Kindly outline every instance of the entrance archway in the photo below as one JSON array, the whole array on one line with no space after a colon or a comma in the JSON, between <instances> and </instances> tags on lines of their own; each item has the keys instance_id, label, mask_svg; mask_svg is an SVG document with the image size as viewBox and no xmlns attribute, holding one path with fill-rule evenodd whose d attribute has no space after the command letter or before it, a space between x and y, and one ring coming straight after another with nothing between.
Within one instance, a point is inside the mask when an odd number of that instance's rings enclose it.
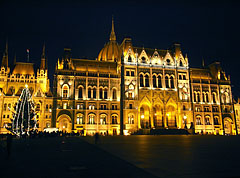
<instances>
[{"instance_id":1,"label":"entrance archway","mask_svg":"<svg viewBox=\"0 0 240 178\"><path fill-rule=\"evenodd\" d=\"M62 115L60 115L57 120L57 127L59 130L60 131L66 132L70 133L71 131L72 126L71 119L68 115L64 114Z\"/></svg>"},{"instance_id":2,"label":"entrance archway","mask_svg":"<svg viewBox=\"0 0 240 178\"><path fill-rule=\"evenodd\" d=\"M150 128L150 108L146 105L145 104L141 106L140 111L140 118L141 128L146 129L146 128Z\"/></svg>"},{"instance_id":3,"label":"entrance archway","mask_svg":"<svg viewBox=\"0 0 240 178\"><path fill-rule=\"evenodd\" d=\"M232 125L233 123L231 118L224 118L224 128L225 134L230 135L232 135Z\"/></svg>"},{"instance_id":4,"label":"entrance archway","mask_svg":"<svg viewBox=\"0 0 240 178\"><path fill-rule=\"evenodd\" d=\"M163 122L162 109L160 105L155 105L153 108L153 113L154 125L156 128L161 127L163 127Z\"/></svg>"},{"instance_id":5,"label":"entrance archway","mask_svg":"<svg viewBox=\"0 0 240 178\"><path fill-rule=\"evenodd\" d=\"M168 128L169 127L176 127L177 126L176 119L176 108L175 110L174 106L170 105L167 107L166 118Z\"/></svg>"}]
</instances>

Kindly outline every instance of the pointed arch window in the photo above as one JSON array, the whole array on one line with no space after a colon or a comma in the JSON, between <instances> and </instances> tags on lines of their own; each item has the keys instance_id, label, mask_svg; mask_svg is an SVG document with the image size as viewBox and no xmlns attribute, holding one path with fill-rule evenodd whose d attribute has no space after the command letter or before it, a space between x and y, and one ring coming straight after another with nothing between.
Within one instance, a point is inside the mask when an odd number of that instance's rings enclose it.
<instances>
[{"instance_id":1,"label":"pointed arch window","mask_svg":"<svg viewBox=\"0 0 240 178\"><path fill-rule=\"evenodd\" d=\"M83 88L81 87L79 87L78 94L78 98L81 98L79 99L83 98Z\"/></svg>"},{"instance_id":2,"label":"pointed arch window","mask_svg":"<svg viewBox=\"0 0 240 178\"><path fill-rule=\"evenodd\" d=\"M201 102L200 93L199 91L197 94L197 102Z\"/></svg>"},{"instance_id":3,"label":"pointed arch window","mask_svg":"<svg viewBox=\"0 0 240 178\"><path fill-rule=\"evenodd\" d=\"M197 116L196 121L196 125L202 125L201 121L201 117L199 116Z\"/></svg>"},{"instance_id":4,"label":"pointed arch window","mask_svg":"<svg viewBox=\"0 0 240 178\"><path fill-rule=\"evenodd\" d=\"M145 78L145 87L149 87L149 77L146 73Z\"/></svg>"},{"instance_id":5,"label":"pointed arch window","mask_svg":"<svg viewBox=\"0 0 240 178\"><path fill-rule=\"evenodd\" d=\"M204 91L202 94L202 101L205 103L206 102L205 97L206 99L206 95Z\"/></svg>"},{"instance_id":6,"label":"pointed arch window","mask_svg":"<svg viewBox=\"0 0 240 178\"><path fill-rule=\"evenodd\" d=\"M158 88L162 88L162 77L160 76L158 76Z\"/></svg>"},{"instance_id":7,"label":"pointed arch window","mask_svg":"<svg viewBox=\"0 0 240 178\"><path fill-rule=\"evenodd\" d=\"M93 88L93 98L96 99L96 88Z\"/></svg>"},{"instance_id":8,"label":"pointed arch window","mask_svg":"<svg viewBox=\"0 0 240 178\"><path fill-rule=\"evenodd\" d=\"M216 103L216 93L214 91L212 95L213 97L213 103Z\"/></svg>"},{"instance_id":9,"label":"pointed arch window","mask_svg":"<svg viewBox=\"0 0 240 178\"><path fill-rule=\"evenodd\" d=\"M143 74L140 74L140 87L144 87L143 76Z\"/></svg>"},{"instance_id":10,"label":"pointed arch window","mask_svg":"<svg viewBox=\"0 0 240 178\"><path fill-rule=\"evenodd\" d=\"M62 97L66 97L64 98L69 97L69 87L65 84L62 88Z\"/></svg>"},{"instance_id":11,"label":"pointed arch window","mask_svg":"<svg viewBox=\"0 0 240 178\"><path fill-rule=\"evenodd\" d=\"M171 75L170 80L171 88L175 88L174 83L174 77L172 76Z\"/></svg>"},{"instance_id":12,"label":"pointed arch window","mask_svg":"<svg viewBox=\"0 0 240 178\"><path fill-rule=\"evenodd\" d=\"M130 55L128 57L128 62L132 62L132 59Z\"/></svg>"},{"instance_id":13,"label":"pointed arch window","mask_svg":"<svg viewBox=\"0 0 240 178\"><path fill-rule=\"evenodd\" d=\"M182 60L180 60L179 66L183 66Z\"/></svg>"},{"instance_id":14,"label":"pointed arch window","mask_svg":"<svg viewBox=\"0 0 240 178\"><path fill-rule=\"evenodd\" d=\"M167 75L165 78L165 82L166 88L169 88L169 79Z\"/></svg>"},{"instance_id":15,"label":"pointed arch window","mask_svg":"<svg viewBox=\"0 0 240 178\"><path fill-rule=\"evenodd\" d=\"M117 93L115 87L112 91L112 99L115 100L117 99Z\"/></svg>"},{"instance_id":16,"label":"pointed arch window","mask_svg":"<svg viewBox=\"0 0 240 178\"><path fill-rule=\"evenodd\" d=\"M92 98L91 92L91 88L89 86L88 91L88 98Z\"/></svg>"},{"instance_id":17,"label":"pointed arch window","mask_svg":"<svg viewBox=\"0 0 240 178\"><path fill-rule=\"evenodd\" d=\"M153 75L153 87L156 88L157 88L157 82L156 77L157 76Z\"/></svg>"},{"instance_id":18,"label":"pointed arch window","mask_svg":"<svg viewBox=\"0 0 240 178\"><path fill-rule=\"evenodd\" d=\"M99 90L99 99L103 99L103 89L101 87Z\"/></svg>"},{"instance_id":19,"label":"pointed arch window","mask_svg":"<svg viewBox=\"0 0 240 178\"><path fill-rule=\"evenodd\" d=\"M104 90L104 99L107 99L108 97L108 89L106 87Z\"/></svg>"},{"instance_id":20,"label":"pointed arch window","mask_svg":"<svg viewBox=\"0 0 240 178\"><path fill-rule=\"evenodd\" d=\"M197 100L196 92L193 93L194 96L193 97L195 103Z\"/></svg>"}]
</instances>

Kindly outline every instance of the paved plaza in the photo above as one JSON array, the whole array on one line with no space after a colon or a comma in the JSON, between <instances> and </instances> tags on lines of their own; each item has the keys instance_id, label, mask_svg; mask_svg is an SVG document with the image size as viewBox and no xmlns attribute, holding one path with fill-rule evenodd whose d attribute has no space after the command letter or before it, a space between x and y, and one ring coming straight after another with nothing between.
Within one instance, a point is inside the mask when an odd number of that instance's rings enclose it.
<instances>
[{"instance_id":1,"label":"paved plaza","mask_svg":"<svg viewBox=\"0 0 240 178\"><path fill-rule=\"evenodd\" d=\"M166 135L159 136L145 135L139 135L137 136L127 136L123 137L119 136L113 137L102 137L100 147L109 152L157 176L162 177L174 177L172 178L181 177L185 178L200 177L240 177L240 136L202 136L184 135L180 136ZM93 139L88 138L89 143L93 141Z\"/></svg>"},{"instance_id":2,"label":"paved plaza","mask_svg":"<svg viewBox=\"0 0 240 178\"><path fill-rule=\"evenodd\" d=\"M9 159L6 159L6 152L0 151L0 164L1 178L16 177L32 178L37 177L129 177L184 177L240 177L239 167L240 153L240 137L236 136L158 136L137 135L139 136L111 136L101 137L97 145L94 144L94 137L70 137L42 138L13 140L12 154Z\"/></svg>"}]
</instances>

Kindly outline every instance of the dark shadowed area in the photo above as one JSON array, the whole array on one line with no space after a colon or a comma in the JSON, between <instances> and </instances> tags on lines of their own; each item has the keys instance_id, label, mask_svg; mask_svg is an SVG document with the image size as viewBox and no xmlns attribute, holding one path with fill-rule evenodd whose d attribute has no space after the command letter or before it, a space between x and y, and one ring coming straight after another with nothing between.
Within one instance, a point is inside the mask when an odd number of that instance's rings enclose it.
<instances>
[{"instance_id":1,"label":"dark shadowed area","mask_svg":"<svg viewBox=\"0 0 240 178\"><path fill-rule=\"evenodd\" d=\"M0 20L1 24L0 33L0 54L4 52L6 38L8 38L9 46L9 60L12 64L16 54L17 61L26 61L26 49L30 49L30 61L34 62L38 66L40 63L40 58L44 41L46 45L46 54L48 58L49 72L50 79L52 80L57 60L62 55L64 47L72 47L72 56L76 58L86 58L95 59L102 48L108 40L111 28L111 19L113 14L115 22L115 29L118 43L121 43L124 37L131 37L133 41L134 46L154 48L167 49L175 42L181 42L183 53L188 55L191 67L201 67L203 57L206 65L214 61L220 61L228 76L230 74L233 87L234 97L239 96L240 82L238 79L239 71L239 42L240 38L239 34L240 28L238 11L240 4L236 1L173 1L105 1L101 2L93 1L84 2L78 1L12 1L2 0L0 3Z\"/></svg>"}]
</instances>

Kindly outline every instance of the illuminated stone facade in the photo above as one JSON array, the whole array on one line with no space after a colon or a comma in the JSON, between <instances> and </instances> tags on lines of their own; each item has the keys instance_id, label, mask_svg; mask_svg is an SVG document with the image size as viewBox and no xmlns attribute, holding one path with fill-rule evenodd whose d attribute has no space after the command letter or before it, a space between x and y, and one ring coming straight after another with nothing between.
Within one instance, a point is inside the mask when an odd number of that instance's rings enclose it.
<instances>
[{"instance_id":1,"label":"illuminated stone facade","mask_svg":"<svg viewBox=\"0 0 240 178\"><path fill-rule=\"evenodd\" d=\"M73 132L79 132L87 135L91 135L97 132L106 135L119 135L123 129L124 134L137 132L141 130L148 134L151 130L166 129L187 129L196 133L205 134L237 134L236 125L239 121L238 114L234 112L234 107L231 90L230 78L226 76L219 63L215 63L199 68L190 68L187 55L182 55L180 44L174 44L170 49L166 50L133 47L131 38L125 38L121 44L117 43L112 21L112 30L110 36L109 41L100 52L96 60L71 58L71 49L65 48L63 57L57 61L53 84L53 97L51 97L45 57L45 52L43 52L41 66L35 76L32 63L16 63L15 67L11 73L7 63L7 51L2 60L0 84L1 92L0 100L1 98L0 108L2 133L4 129L4 125L10 122L11 112L7 108L17 101L21 88L27 83L29 87L32 91L34 100L37 104L38 113L39 131L47 127L57 127L60 131ZM123 108L123 112L119 111Z\"/></svg>"},{"instance_id":2,"label":"illuminated stone facade","mask_svg":"<svg viewBox=\"0 0 240 178\"><path fill-rule=\"evenodd\" d=\"M2 59L0 75L0 127L0 133L7 133L8 131L6 127L10 126L12 122L12 115L15 109L14 108L24 87L28 87L31 92L35 105L38 130L41 131L45 128L51 126L52 112L52 94L49 87L48 71L47 68L45 54L45 48L43 48L43 53L41 59L41 64L39 68L35 74L34 68L34 64L27 62L17 62L15 57L14 68L11 70L8 64L8 47L6 44L6 49Z\"/></svg>"},{"instance_id":3,"label":"illuminated stone facade","mask_svg":"<svg viewBox=\"0 0 240 178\"><path fill-rule=\"evenodd\" d=\"M189 129L201 134L236 134L236 124L234 115L230 79L225 76L225 74L217 62L205 67L199 68L189 68L189 64L188 57L183 55L179 44L174 44L172 48L168 50L151 49L134 47L130 38L125 38L120 45L117 42L113 22L109 41L100 52L96 60L80 59L71 58L71 49L65 49L64 56L58 61L54 78L54 96L53 125L62 130L80 132L87 134L93 134L96 132L103 134L120 134L120 107L121 85L121 77L124 77L123 120L123 127L124 133L134 133L141 129L145 130L156 129ZM122 64L124 67L124 73L120 72Z\"/></svg>"}]
</instances>

